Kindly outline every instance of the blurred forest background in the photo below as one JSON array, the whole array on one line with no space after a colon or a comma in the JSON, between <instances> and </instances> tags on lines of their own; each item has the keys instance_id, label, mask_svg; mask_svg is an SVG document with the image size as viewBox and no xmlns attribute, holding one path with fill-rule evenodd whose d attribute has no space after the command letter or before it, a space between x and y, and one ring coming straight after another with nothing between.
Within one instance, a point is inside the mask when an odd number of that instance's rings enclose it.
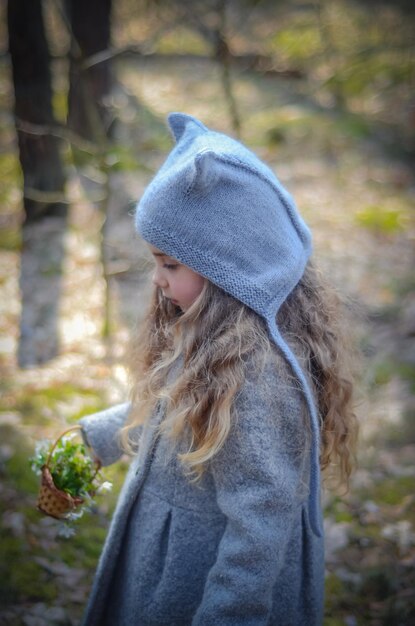
<instances>
[{"instance_id":1,"label":"blurred forest background","mask_svg":"<svg viewBox=\"0 0 415 626\"><path fill-rule=\"evenodd\" d=\"M78 624L127 461L107 469L106 476L115 483L111 496L102 497L93 512L81 520L75 537L61 538L58 521L41 517L35 508L38 483L27 462L38 439L53 438L84 415L126 398L128 381L125 358L133 327L145 309L148 292L149 260L131 225L134 205L171 146L164 116L174 110L193 114L211 126L239 137L273 167L314 232L315 260L347 298L362 355L357 408L361 429L357 468L349 494L325 493L327 562L325 626L394 626L415 624L415 416L414 173L415 151L415 4L409 0L43 0L12 0L0 3L0 309L0 476L0 624L13 625Z\"/></svg>"}]
</instances>

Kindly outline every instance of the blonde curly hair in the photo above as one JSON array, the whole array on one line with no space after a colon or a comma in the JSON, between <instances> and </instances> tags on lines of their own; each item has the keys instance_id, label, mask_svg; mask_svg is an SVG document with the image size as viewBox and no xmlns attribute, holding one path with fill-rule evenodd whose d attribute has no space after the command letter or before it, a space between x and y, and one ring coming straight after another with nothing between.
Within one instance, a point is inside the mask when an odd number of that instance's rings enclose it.
<instances>
[{"instance_id":1,"label":"blonde curly hair","mask_svg":"<svg viewBox=\"0 0 415 626\"><path fill-rule=\"evenodd\" d=\"M222 447L231 428L233 399L244 383L247 360L253 361L259 369L264 364L269 351L276 348L270 341L265 322L258 314L207 280L201 294L187 311L183 312L163 296L159 287L154 289L150 307L134 342L131 355L132 407L128 421L122 430L121 440L128 453L134 453L132 430L149 418L158 401L164 398L167 402L166 416L159 427L176 442L185 431L190 432L190 447L178 457L196 480L201 476L207 463ZM357 429L356 417L353 408L353 356L343 312L345 307L336 292L329 287L310 261L302 278L277 313L277 323L283 335L293 345L302 362L308 364L308 373L312 381L320 415L322 440L320 461L323 470L333 466L341 483L347 484L352 470ZM170 385L167 380L168 371L182 354L185 364L179 375Z\"/></svg>"}]
</instances>

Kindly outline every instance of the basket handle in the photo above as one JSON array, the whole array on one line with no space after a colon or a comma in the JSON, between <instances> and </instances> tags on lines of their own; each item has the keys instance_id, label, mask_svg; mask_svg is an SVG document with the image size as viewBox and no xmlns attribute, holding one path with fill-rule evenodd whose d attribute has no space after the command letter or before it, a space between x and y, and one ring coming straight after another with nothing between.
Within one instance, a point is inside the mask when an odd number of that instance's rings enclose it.
<instances>
[{"instance_id":1,"label":"basket handle","mask_svg":"<svg viewBox=\"0 0 415 626\"><path fill-rule=\"evenodd\" d=\"M63 431L57 438L53 444L50 450L44 467L50 469L49 466L53 453L60 439L68 433L77 430L82 431L82 425L77 424ZM96 466L96 470L91 480L93 480L96 476L101 467L101 463L98 459L94 459L95 464Z\"/></svg>"}]
</instances>

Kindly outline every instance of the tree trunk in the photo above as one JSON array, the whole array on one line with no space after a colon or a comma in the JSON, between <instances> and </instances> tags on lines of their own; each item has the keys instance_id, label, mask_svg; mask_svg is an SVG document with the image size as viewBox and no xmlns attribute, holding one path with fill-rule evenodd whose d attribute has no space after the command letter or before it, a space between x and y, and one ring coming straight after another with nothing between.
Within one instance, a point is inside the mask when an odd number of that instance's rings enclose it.
<instances>
[{"instance_id":1,"label":"tree trunk","mask_svg":"<svg viewBox=\"0 0 415 626\"><path fill-rule=\"evenodd\" d=\"M110 40L111 0L68 0L66 5L72 32L72 40L70 64L70 85L68 103L68 126L77 133L87 139L98 142L110 136L111 118L105 105L105 97L110 94L112 83L109 61L101 61L85 69L84 61L92 56L109 48Z\"/></svg>"},{"instance_id":2,"label":"tree trunk","mask_svg":"<svg viewBox=\"0 0 415 626\"><path fill-rule=\"evenodd\" d=\"M41 0L8 0L8 23L9 45L15 94L15 114L20 158L24 181L24 208L27 220L33 220L48 215L65 215L67 210L64 203L48 201L48 194L63 194L65 178L60 156L58 139L45 132L32 134L19 128L20 121L46 127L54 124L52 105L51 77L49 65L49 53L43 25Z\"/></svg>"}]
</instances>

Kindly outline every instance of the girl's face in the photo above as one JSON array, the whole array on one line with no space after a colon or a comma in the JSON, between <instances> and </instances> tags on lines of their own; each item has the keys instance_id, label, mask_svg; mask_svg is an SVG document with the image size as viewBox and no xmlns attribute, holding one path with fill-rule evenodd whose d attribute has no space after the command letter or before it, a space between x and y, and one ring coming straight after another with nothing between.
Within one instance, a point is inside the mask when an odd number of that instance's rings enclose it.
<instances>
[{"instance_id":1,"label":"girl's face","mask_svg":"<svg viewBox=\"0 0 415 626\"><path fill-rule=\"evenodd\" d=\"M172 303L180 307L185 312L193 303L200 294L203 288L206 279L192 270L148 243L148 245L156 263L156 267L153 276L153 283L162 290L163 296L172 301Z\"/></svg>"}]
</instances>

